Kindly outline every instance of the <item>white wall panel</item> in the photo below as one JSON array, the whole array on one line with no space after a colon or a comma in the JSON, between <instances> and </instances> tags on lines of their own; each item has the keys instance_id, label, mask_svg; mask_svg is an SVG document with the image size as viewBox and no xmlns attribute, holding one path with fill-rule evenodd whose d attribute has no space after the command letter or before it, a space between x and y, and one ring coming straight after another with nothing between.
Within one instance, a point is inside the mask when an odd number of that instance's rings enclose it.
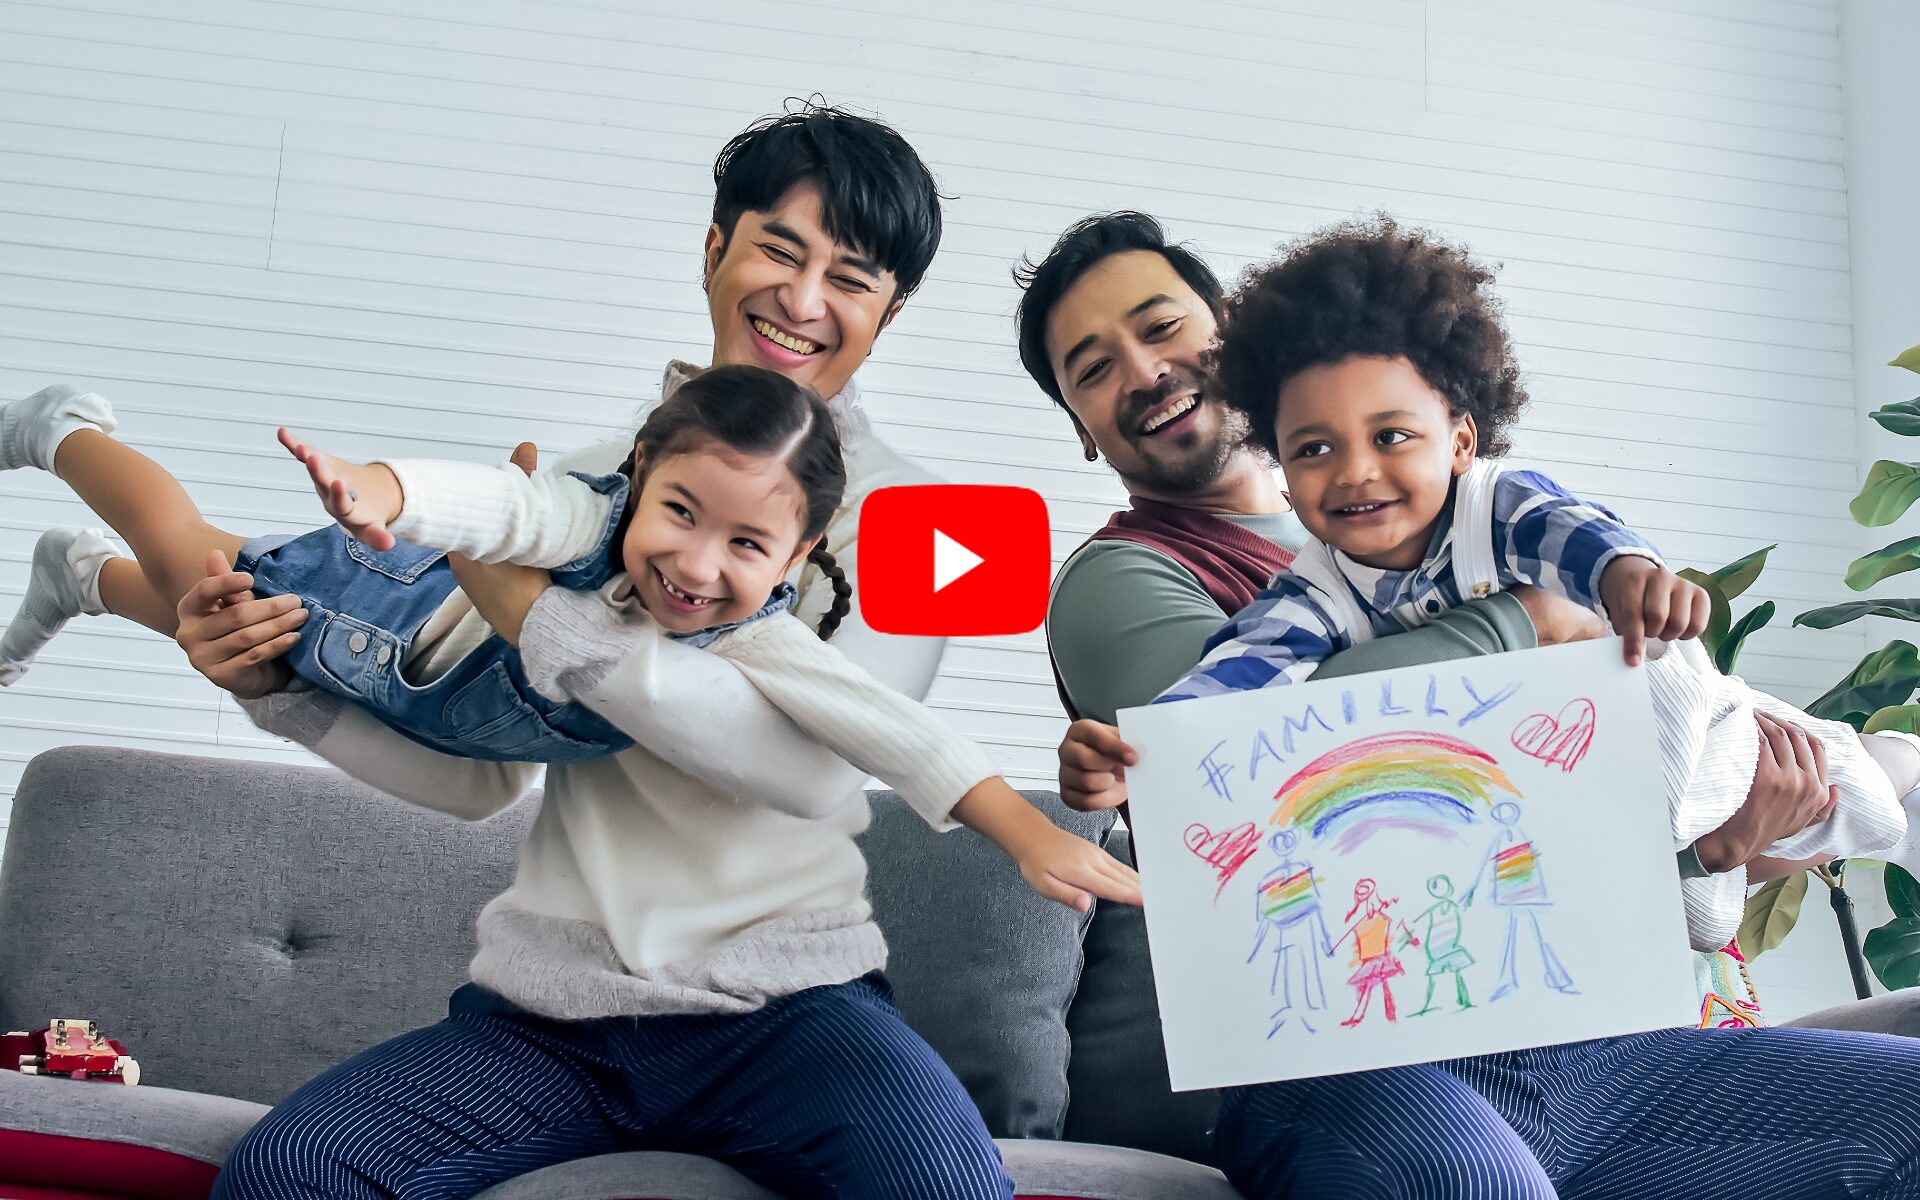
<instances>
[{"instance_id":1,"label":"white wall panel","mask_svg":"<svg viewBox=\"0 0 1920 1200\"><path fill-rule=\"evenodd\" d=\"M948 479L1036 485L1052 501L1055 559L1066 556L1122 497L1110 474L1082 462L1065 423L1020 371L1012 348L1008 267L1089 210L1136 206L1158 214L1230 276L1315 225L1385 207L1504 263L1503 286L1536 401L1518 444L1527 459L1618 505L1681 561L1711 564L1780 541L1762 592L1793 611L1840 598L1839 573L1862 543L1844 508L1861 471L1854 412L1838 3L1826 1L1390 0L1162 5L979 0L965 10L878 0L740 0L709 16L681 4L480 2L0 0L0 397L70 376L115 397L126 438L177 472L214 518L246 533L313 524L319 511L269 431L291 421L342 449L494 458L523 436L558 451L622 429L668 357L702 355L707 333L697 274L714 150L750 119L811 91L886 115L922 149L949 195L947 241L926 285L862 371L868 405L887 439ZM170 643L105 619L66 635L19 686L0 692L0 814L26 756L72 739L287 758L186 667ZM1038 635L956 644L932 698L1022 782L1045 783L1061 723ZM14 608L37 531L86 516L50 478L0 476L0 618ZM1756 639L1745 665L1756 682L1804 701L1860 652L1859 635L1776 630Z\"/></svg>"}]
</instances>

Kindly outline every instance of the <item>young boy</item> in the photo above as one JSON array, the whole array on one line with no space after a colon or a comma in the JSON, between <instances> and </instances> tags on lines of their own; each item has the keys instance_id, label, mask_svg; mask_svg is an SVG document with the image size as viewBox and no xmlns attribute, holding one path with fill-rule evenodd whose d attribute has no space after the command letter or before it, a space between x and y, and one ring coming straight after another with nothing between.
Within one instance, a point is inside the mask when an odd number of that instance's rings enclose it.
<instances>
[{"instance_id":1,"label":"young boy","mask_svg":"<svg viewBox=\"0 0 1920 1200\"><path fill-rule=\"evenodd\" d=\"M1601 506L1573 497L1541 473L1501 468L1512 424L1527 401L1487 271L1460 250L1384 220L1323 231L1248 280L1228 304L1213 371L1218 392L1249 418L1252 440L1282 465L1294 510L1312 537L1291 565L1211 639L1201 663L1156 699L1158 703L1282 685L1306 678L1321 660L1352 644L1423 623L1454 605L1523 583L1537 585L1609 617L1631 665L1676 642L1648 671L1659 711L1690 718L1660 722L1662 756L1672 788L1677 845L1715 828L1738 808L1756 764L1757 741L1707 737L1710 725L1762 713L1804 730L1821 744L1840 797L1834 816L1770 847L1769 855L1790 859L1888 853L1918 859L1902 801L1920 784L1920 740L1904 734L1860 736L1843 724L1821 721L1713 671L1694 639L1709 617L1706 593L1666 568L1652 545ZM1067 739L1106 755L1110 790L1124 789L1111 728L1077 721ZM1737 904L1745 882L1734 872L1718 903Z\"/></svg>"}]
</instances>

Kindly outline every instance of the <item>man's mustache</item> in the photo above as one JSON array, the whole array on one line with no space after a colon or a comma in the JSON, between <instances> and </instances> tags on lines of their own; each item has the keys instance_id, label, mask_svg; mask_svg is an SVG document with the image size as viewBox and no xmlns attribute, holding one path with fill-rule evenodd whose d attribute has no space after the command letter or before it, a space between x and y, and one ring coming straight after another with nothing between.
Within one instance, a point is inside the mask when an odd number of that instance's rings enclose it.
<instances>
[{"instance_id":1,"label":"man's mustache","mask_svg":"<svg viewBox=\"0 0 1920 1200\"><path fill-rule=\"evenodd\" d=\"M1184 374L1174 373L1163 378L1152 388L1129 393L1127 399L1127 418L1123 427L1129 431L1136 430L1147 414L1174 396L1189 392L1199 393L1202 388L1202 377L1196 374Z\"/></svg>"}]
</instances>

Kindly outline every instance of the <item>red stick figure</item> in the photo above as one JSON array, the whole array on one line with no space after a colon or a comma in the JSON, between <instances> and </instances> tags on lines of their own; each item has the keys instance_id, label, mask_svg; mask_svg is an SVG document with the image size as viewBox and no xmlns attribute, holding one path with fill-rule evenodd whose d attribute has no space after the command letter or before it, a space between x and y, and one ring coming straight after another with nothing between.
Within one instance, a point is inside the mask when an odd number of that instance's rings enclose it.
<instances>
[{"instance_id":1,"label":"red stick figure","mask_svg":"<svg viewBox=\"0 0 1920 1200\"><path fill-rule=\"evenodd\" d=\"M1354 943L1352 963L1356 968L1348 981L1356 990L1356 1005L1352 1015L1340 1023L1347 1027L1356 1027L1364 1020L1373 992L1377 989L1382 995L1385 1019L1397 1023L1397 1010L1388 980L1405 973L1403 965L1393 952L1392 933L1396 925L1402 933L1402 945L1419 945L1419 939L1403 920L1389 916L1388 911L1395 899L1381 897L1373 879L1365 878L1357 882L1354 889L1354 902L1347 915L1348 928L1334 944L1336 948L1351 937Z\"/></svg>"}]
</instances>

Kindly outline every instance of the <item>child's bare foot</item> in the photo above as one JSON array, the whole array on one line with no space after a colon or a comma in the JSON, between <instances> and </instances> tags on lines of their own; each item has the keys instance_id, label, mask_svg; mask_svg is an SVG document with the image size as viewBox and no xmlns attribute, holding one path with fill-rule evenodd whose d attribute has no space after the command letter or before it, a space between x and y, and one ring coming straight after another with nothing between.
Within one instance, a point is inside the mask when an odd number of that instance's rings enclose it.
<instances>
[{"instance_id":1,"label":"child's bare foot","mask_svg":"<svg viewBox=\"0 0 1920 1200\"><path fill-rule=\"evenodd\" d=\"M52 472L55 451L67 435L83 428L111 434L116 425L110 404L96 393L84 392L68 384L54 384L20 400L0 405L0 471L32 466Z\"/></svg>"},{"instance_id":2,"label":"child's bare foot","mask_svg":"<svg viewBox=\"0 0 1920 1200\"><path fill-rule=\"evenodd\" d=\"M384 551L395 546L395 539L386 527L401 513L403 498L401 486L391 470L382 464L357 464L322 451L300 440L284 427L276 431L280 443L305 466L326 511L351 535L373 550Z\"/></svg>"}]
</instances>

